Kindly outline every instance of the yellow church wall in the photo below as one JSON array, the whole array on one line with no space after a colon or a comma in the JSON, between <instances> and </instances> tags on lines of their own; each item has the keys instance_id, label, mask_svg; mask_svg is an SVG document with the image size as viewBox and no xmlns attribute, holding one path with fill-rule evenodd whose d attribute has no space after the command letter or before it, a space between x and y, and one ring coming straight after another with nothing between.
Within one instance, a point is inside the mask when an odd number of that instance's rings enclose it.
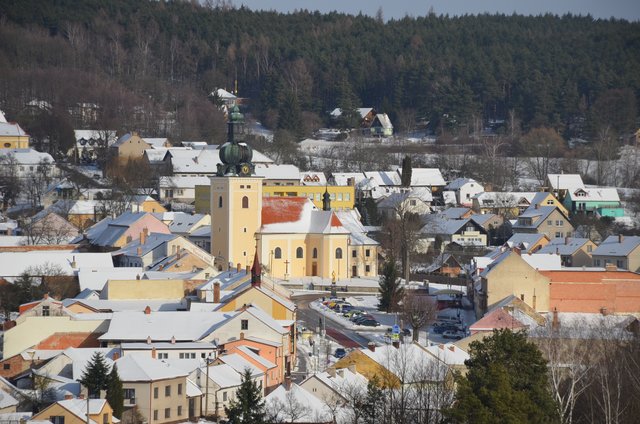
<instances>
[{"instance_id":1,"label":"yellow church wall","mask_svg":"<svg viewBox=\"0 0 640 424\"><path fill-rule=\"evenodd\" d=\"M0 148L15 149L24 149L29 148L29 136L0 136Z\"/></svg>"},{"instance_id":2,"label":"yellow church wall","mask_svg":"<svg viewBox=\"0 0 640 424\"><path fill-rule=\"evenodd\" d=\"M262 197L261 193L262 177L213 177L211 187L211 202L210 206L212 226L211 239L212 253L216 258L216 264L222 265L225 270L230 262L235 266L239 263L243 268L251 264L256 243L254 237L261 224ZM242 203L245 196L249 202Z\"/></svg>"},{"instance_id":3,"label":"yellow church wall","mask_svg":"<svg viewBox=\"0 0 640 424\"><path fill-rule=\"evenodd\" d=\"M252 304L260 308L275 319L278 320L294 319L294 315L293 311L290 311L274 299L255 289L249 289L232 299L220 308L219 311L226 312L234 311L246 304Z\"/></svg>"},{"instance_id":4,"label":"yellow church wall","mask_svg":"<svg viewBox=\"0 0 640 424\"><path fill-rule=\"evenodd\" d=\"M349 246L348 260L349 262L347 268L350 277L376 277L378 274L378 261L377 259L379 246L375 245L361 245L357 246ZM353 269L355 265L356 273L354 274ZM356 252L354 257L353 252ZM366 254L368 250L369 255ZM367 272L367 265L369 269Z\"/></svg>"},{"instance_id":5,"label":"yellow church wall","mask_svg":"<svg viewBox=\"0 0 640 424\"><path fill-rule=\"evenodd\" d=\"M78 303L75 303L65 308L68 310L74 313L80 313L78 314L87 313L94 313L95 311L89 308L82 304Z\"/></svg>"}]
</instances>

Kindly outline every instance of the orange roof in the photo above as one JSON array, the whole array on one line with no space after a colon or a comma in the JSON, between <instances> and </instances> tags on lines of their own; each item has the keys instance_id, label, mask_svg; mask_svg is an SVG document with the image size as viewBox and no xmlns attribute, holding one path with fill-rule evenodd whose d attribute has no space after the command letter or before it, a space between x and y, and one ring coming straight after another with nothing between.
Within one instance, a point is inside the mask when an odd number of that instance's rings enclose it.
<instances>
[{"instance_id":1,"label":"orange roof","mask_svg":"<svg viewBox=\"0 0 640 424\"><path fill-rule=\"evenodd\" d=\"M300 219L305 205L308 201L308 199L304 197L265 197L262 201L262 224L265 225L279 223L296 222Z\"/></svg>"},{"instance_id":2,"label":"orange roof","mask_svg":"<svg viewBox=\"0 0 640 424\"><path fill-rule=\"evenodd\" d=\"M341 227L342 225L341 221L340 220L336 215L335 213L332 213L331 222L332 223L330 223L332 227Z\"/></svg>"},{"instance_id":3,"label":"orange roof","mask_svg":"<svg viewBox=\"0 0 640 424\"><path fill-rule=\"evenodd\" d=\"M523 323L513 317L501 308L499 308L488 313L481 319L469 327L469 330L474 331L489 331L495 329L503 329L507 328L512 329L518 329L527 327Z\"/></svg>"},{"instance_id":4,"label":"orange roof","mask_svg":"<svg viewBox=\"0 0 640 424\"><path fill-rule=\"evenodd\" d=\"M636 280L640 281L640 274L628 271L605 271L601 270L597 271L583 270L558 270L554 271L537 271L542 275L550 279L551 282L576 283L600 283L604 280Z\"/></svg>"}]
</instances>

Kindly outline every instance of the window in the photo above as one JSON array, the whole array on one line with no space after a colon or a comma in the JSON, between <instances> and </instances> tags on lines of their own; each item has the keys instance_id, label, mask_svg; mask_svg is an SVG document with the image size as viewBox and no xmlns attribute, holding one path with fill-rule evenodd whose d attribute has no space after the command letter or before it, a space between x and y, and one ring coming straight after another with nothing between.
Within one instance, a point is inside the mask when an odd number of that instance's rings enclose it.
<instances>
[{"instance_id":1,"label":"window","mask_svg":"<svg viewBox=\"0 0 640 424\"><path fill-rule=\"evenodd\" d=\"M370 272L370 265L365 265L365 272L368 273Z\"/></svg>"},{"instance_id":2,"label":"window","mask_svg":"<svg viewBox=\"0 0 640 424\"><path fill-rule=\"evenodd\" d=\"M316 193L315 195L315 199L316 201L320 201L321 200L321 196L320 193Z\"/></svg>"},{"instance_id":3,"label":"window","mask_svg":"<svg viewBox=\"0 0 640 424\"><path fill-rule=\"evenodd\" d=\"M43 306L42 309L42 316L50 316L50 307L48 306Z\"/></svg>"},{"instance_id":4,"label":"window","mask_svg":"<svg viewBox=\"0 0 640 424\"><path fill-rule=\"evenodd\" d=\"M547 225L551 226L552 224L553 226L553 221L552 220L548 220L547 223Z\"/></svg>"},{"instance_id":5,"label":"window","mask_svg":"<svg viewBox=\"0 0 640 424\"><path fill-rule=\"evenodd\" d=\"M618 260L617 259L616 264L618 268L623 268L625 267L624 260Z\"/></svg>"},{"instance_id":6,"label":"window","mask_svg":"<svg viewBox=\"0 0 640 424\"><path fill-rule=\"evenodd\" d=\"M158 399L159 395L159 391L158 387L154 387L153 394L154 392L154 399Z\"/></svg>"},{"instance_id":7,"label":"window","mask_svg":"<svg viewBox=\"0 0 640 424\"><path fill-rule=\"evenodd\" d=\"M178 395L182 395L182 383L180 383L178 384L177 393ZM195 353L193 354L194 356L195 358Z\"/></svg>"},{"instance_id":8,"label":"window","mask_svg":"<svg viewBox=\"0 0 640 424\"><path fill-rule=\"evenodd\" d=\"M50 416L49 419L50 422L54 424L64 424L64 416Z\"/></svg>"},{"instance_id":9,"label":"window","mask_svg":"<svg viewBox=\"0 0 640 424\"><path fill-rule=\"evenodd\" d=\"M10 368L10 363L6 363L4 364L3 365L3 369L5 370L9 370Z\"/></svg>"},{"instance_id":10,"label":"window","mask_svg":"<svg viewBox=\"0 0 640 424\"><path fill-rule=\"evenodd\" d=\"M158 410L154 410L153 415L154 422L155 421L159 420L158 419Z\"/></svg>"},{"instance_id":11,"label":"window","mask_svg":"<svg viewBox=\"0 0 640 424\"><path fill-rule=\"evenodd\" d=\"M171 409L169 408L165 408L164 413L164 417L166 418L170 418L171 416Z\"/></svg>"},{"instance_id":12,"label":"window","mask_svg":"<svg viewBox=\"0 0 640 424\"><path fill-rule=\"evenodd\" d=\"M104 413L106 414L103 414L103 424L108 424L109 422L109 417L108 413Z\"/></svg>"},{"instance_id":13,"label":"window","mask_svg":"<svg viewBox=\"0 0 640 424\"><path fill-rule=\"evenodd\" d=\"M219 196L218 201L218 207L221 208L223 207L223 200L222 196Z\"/></svg>"},{"instance_id":14,"label":"window","mask_svg":"<svg viewBox=\"0 0 640 424\"><path fill-rule=\"evenodd\" d=\"M336 196L335 193L331 193L330 196L330 200L333 200L331 201L335 200Z\"/></svg>"},{"instance_id":15,"label":"window","mask_svg":"<svg viewBox=\"0 0 640 424\"><path fill-rule=\"evenodd\" d=\"M350 193L345 193L344 198L344 200L349 201L350 201Z\"/></svg>"},{"instance_id":16,"label":"window","mask_svg":"<svg viewBox=\"0 0 640 424\"><path fill-rule=\"evenodd\" d=\"M337 193L337 199L338 201L342 201L343 200L343 196L342 193Z\"/></svg>"},{"instance_id":17,"label":"window","mask_svg":"<svg viewBox=\"0 0 640 424\"><path fill-rule=\"evenodd\" d=\"M546 205L553 205L554 203L555 202L551 199L548 199L546 203L548 204Z\"/></svg>"},{"instance_id":18,"label":"window","mask_svg":"<svg viewBox=\"0 0 640 424\"><path fill-rule=\"evenodd\" d=\"M227 392L223 392L223 401L225 401L226 403L227 399Z\"/></svg>"},{"instance_id":19,"label":"window","mask_svg":"<svg viewBox=\"0 0 640 424\"><path fill-rule=\"evenodd\" d=\"M298 247L296 250L296 258L303 258L303 249L302 247Z\"/></svg>"},{"instance_id":20,"label":"window","mask_svg":"<svg viewBox=\"0 0 640 424\"><path fill-rule=\"evenodd\" d=\"M366 249L365 251L365 255L366 257L370 257L370 249Z\"/></svg>"},{"instance_id":21,"label":"window","mask_svg":"<svg viewBox=\"0 0 640 424\"><path fill-rule=\"evenodd\" d=\"M171 387L172 386L168 385L166 386L165 387L165 397L167 397L171 396Z\"/></svg>"},{"instance_id":22,"label":"window","mask_svg":"<svg viewBox=\"0 0 640 424\"><path fill-rule=\"evenodd\" d=\"M182 416L182 406L178 406L177 409L177 414L178 416Z\"/></svg>"},{"instance_id":23,"label":"window","mask_svg":"<svg viewBox=\"0 0 640 424\"><path fill-rule=\"evenodd\" d=\"M168 359L168 353L164 352L166 353L158 353L158 359Z\"/></svg>"},{"instance_id":24,"label":"window","mask_svg":"<svg viewBox=\"0 0 640 424\"><path fill-rule=\"evenodd\" d=\"M600 267L600 260L598 259L595 260L595 265L596 267Z\"/></svg>"},{"instance_id":25,"label":"window","mask_svg":"<svg viewBox=\"0 0 640 424\"><path fill-rule=\"evenodd\" d=\"M341 248L337 248L335 252L335 258L338 259L342 259L342 250Z\"/></svg>"},{"instance_id":26,"label":"window","mask_svg":"<svg viewBox=\"0 0 640 424\"><path fill-rule=\"evenodd\" d=\"M411 206L415 206L417 205L417 201L415 199L411 199L409 203L410 203Z\"/></svg>"},{"instance_id":27,"label":"window","mask_svg":"<svg viewBox=\"0 0 640 424\"><path fill-rule=\"evenodd\" d=\"M192 353L190 353L190 357L191 359L195 359L196 357L196 353L194 352Z\"/></svg>"},{"instance_id":28,"label":"window","mask_svg":"<svg viewBox=\"0 0 640 424\"><path fill-rule=\"evenodd\" d=\"M241 321L241 330L248 330L248 320L244 319L242 320Z\"/></svg>"},{"instance_id":29,"label":"window","mask_svg":"<svg viewBox=\"0 0 640 424\"><path fill-rule=\"evenodd\" d=\"M312 254L313 259L317 259L317 255L318 253L317 248L314 248Z\"/></svg>"},{"instance_id":30,"label":"window","mask_svg":"<svg viewBox=\"0 0 640 424\"><path fill-rule=\"evenodd\" d=\"M9 143L4 143L4 147L6 148L10 148L11 146L11 144Z\"/></svg>"},{"instance_id":31,"label":"window","mask_svg":"<svg viewBox=\"0 0 640 424\"><path fill-rule=\"evenodd\" d=\"M242 199L242 208L249 208L249 200L247 196L244 196Z\"/></svg>"},{"instance_id":32,"label":"window","mask_svg":"<svg viewBox=\"0 0 640 424\"><path fill-rule=\"evenodd\" d=\"M555 235L556 238L558 238L562 237L561 232L556 232Z\"/></svg>"},{"instance_id":33,"label":"window","mask_svg":"<svg viewBox=\"0 0 640 424\"><path fill-rule=\"evenodd\" d=\"M181 359L185 359L185 353L181 353L183 352L179 353L179 358Z\"/></svg>"},{"instance_id":34,"label":"window","mask_svg":"<svg viewBox=\"0 0 640 424\"><path fill-rule=\"evenodd\" d=\"M592 245L587 245L587 252L590 253L592 252Z\"/></svg>"},{"instance_id":35,"label":"window","mask_svg":"<svg viewBox=\"0 0 640 424\"><path fill-rule=\"evenodd\" d=\"M354 248L354 250L352 250L352 257L355 258L357 257L357 252Z\"/></svg>"},{"instance_id":36,"label":"window","mask_svg":"<svg viewBox=\"0 0 640 424\"><path fill-rule=\"evenodd\" d=\"M128 388L124 388L126 389L123 389L124 395L124 399L129 401L130 404L135 404L135 389Z\"/></svg>"},{"instance_id":37,"label":"window","mask_svg":"<svg viewBox=\"0 0 640 424\"><path fill-rule=\"evenodd\" d=\"M282 253L281 248L277 247L276 247L274 251L274 258L277 259L281 259L282 255Z\"/></svg>"}]
</instances>

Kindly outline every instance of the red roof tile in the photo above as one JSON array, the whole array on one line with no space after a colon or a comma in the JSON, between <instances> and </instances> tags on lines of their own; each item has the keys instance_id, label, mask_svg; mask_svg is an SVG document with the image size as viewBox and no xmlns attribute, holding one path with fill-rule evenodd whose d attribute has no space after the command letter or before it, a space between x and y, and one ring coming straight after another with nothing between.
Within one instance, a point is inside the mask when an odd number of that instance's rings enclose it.
<instances>
[{"instance_id":1,"label":"red roof tile","mask_svg":"<svg viewBox=\"0 0 640 424\"><path fill-rule=\"evenodd\" d=\"M266 225L280 223L295 222L299 220L302 214L305 205L308 201L308 199L303 197L268 197L263 198L262 211L262 225Z\"/></svg>"},{"instance_id":2,"label":"red roof tile","mask_svg":"<svg viewBox=\"0 0 640 424\"><path fill-rule=\"evenodd\" d=\"M331 222L331 226L334 227L341 227L342 225L341 221L340 220L336 215L335 213L332 213Z\"/></svg>"},{"instance_id":3,"label":"red roof tile","mask_svg":"<svg viewBox=\"0 0 640 424\"><path fill-rule=\"evenodd\" d=\"M604 280L640 280L640 274L635 273L628 271L601 271L575 270L563 270L559 271L537 271L542 275L550 279L551 282L576 283L600 283Z\"/></svg>"},{"instance_id":4,"label":"red roof tile","mask_svg":"<svg viewBox=\"0 0 640 424\"><path fill-rule=\"evenodd\" d=\"M472 331L487 331L495 329L503 329L507 328L512 329L518 329L527 327L523 323L513 317L501 308L487 313L484 317L468 328Z\"/></svg>"}]
</instances>

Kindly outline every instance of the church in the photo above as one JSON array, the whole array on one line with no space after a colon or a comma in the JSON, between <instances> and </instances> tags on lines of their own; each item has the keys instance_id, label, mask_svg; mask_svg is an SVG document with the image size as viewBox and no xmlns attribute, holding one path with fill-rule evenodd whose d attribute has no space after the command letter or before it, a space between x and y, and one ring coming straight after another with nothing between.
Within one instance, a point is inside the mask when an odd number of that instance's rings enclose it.
<instances>
[{"instance_id":1,"label":"church","mask_svg":"<svg viewBox=\"0 0 640 424\"><path fill-rule=\"evenodd\" d=\"M211 178L211 252L219 269L252 266L256 251L264 273L273 278L287 280L291 278L314 277L337 280L356 277L377 277L378 243L365 235L355 217L356 211L351 214L340 213L342 219L331 208L329 194L325 192L322 209L317 208L312 201L305 197L262 197L262 177L255 176L251 147L244 143L244 118L236 106L229 116L227 141L219 148L220 160L216 176Z\"/></svg>"}]
</instances>

